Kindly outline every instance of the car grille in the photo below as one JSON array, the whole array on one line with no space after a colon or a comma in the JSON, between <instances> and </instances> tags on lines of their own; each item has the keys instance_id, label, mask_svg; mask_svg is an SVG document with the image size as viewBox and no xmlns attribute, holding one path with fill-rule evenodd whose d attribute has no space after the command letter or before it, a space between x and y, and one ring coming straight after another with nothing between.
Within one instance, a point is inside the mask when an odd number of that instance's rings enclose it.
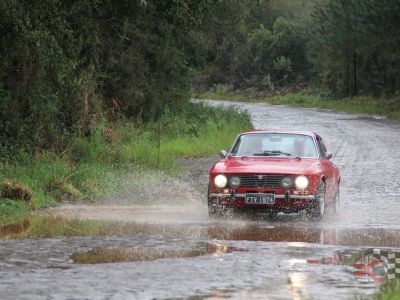
<instances>
[{"instance_id":1,"label":"car grille","mask_svg":"<svg viewBox=\"0 0 400 300\"><path fill-rule=\"evenodd\" d=\"M258 174L254 175L240 175L240 187L252 187L273 188L278 188L282 187L281 184L281 179L286 176L282 175L275 175L261 174Z\"/></svg>"}]
</instances>

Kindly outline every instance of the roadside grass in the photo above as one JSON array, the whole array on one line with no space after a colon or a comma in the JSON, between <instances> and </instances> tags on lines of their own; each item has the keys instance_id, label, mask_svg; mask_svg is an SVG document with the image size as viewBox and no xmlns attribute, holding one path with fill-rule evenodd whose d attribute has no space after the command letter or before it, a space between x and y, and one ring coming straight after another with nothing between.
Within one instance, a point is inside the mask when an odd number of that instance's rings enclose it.
<instances>
[{"instance_id":1,"label":"roadside grass","mask_svg":"<svg viewBox=\"0 0 400 300\"><path fill-rule=\"evenodd\" d=\"M374 300L399 300L400 298L400 281L397 279L393 280L390 280L383 284L380 289L379 293L374 296Z\"/></svg>"},{"instance_id":2,"label":"roadside grass","mask_svg":"<svg viewBox=\"0 0 400 300\"><path fill-rule=\"evenodd\" d=\"M69 148L59 154L50 151L42 152L32 156L22 151L16 157L15 162L0 162L0 182L7 180L24 184L31 188L33 198L29 203L0 197L0 226L12 223L17 223L33 210L53 206L66 201L95 201L100 197L117 194L124 192L116 182L126 180L127 174L136 172L149 174L160 173L171 175L176 174L181 170L175 161L176 158L209 155L229 146L237 133L252 128L249 117L246 113L239 113L232 109L226 109L209 107L199 103L190 103L178 113L166 112L159 122L144 124L138 124L125 119L110 124L103 120L94 125L89 138L78 137L74 138ZM158 147L160 139L160 155L158 164ZM129 184L124 184L125 189L129 189ZM160 127L160 135L157 134Z\"/></svg>"},{"instance_id":3,"label":"roadside grass","mask_svg":"<svg viewBox=\"0 0 400 300\"><path fill-rule=\"evenodd\" d=\"M392 99L376 98L369 96L360 96L349 98L336 99L322 94L322 93L307 91L277 95L269 95L252 88L240 91L233 91L229 86L223 85L218 85L206 93L192 95L196 98L203 99L232 100L232 101L255 102L263 102L278 105L288 105L296 107L329 109L336 111L355 113L368 114L384 116L390 119L396 120L400 120L400 95L399 91Z\"/></svg>"}]
</instances>

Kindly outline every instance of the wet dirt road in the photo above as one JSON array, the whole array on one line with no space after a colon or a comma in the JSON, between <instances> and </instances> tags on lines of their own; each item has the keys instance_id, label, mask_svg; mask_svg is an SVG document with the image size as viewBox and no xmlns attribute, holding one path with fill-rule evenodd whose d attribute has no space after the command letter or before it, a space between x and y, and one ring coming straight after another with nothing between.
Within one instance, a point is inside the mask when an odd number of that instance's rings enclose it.
<instances>
[{"instance_id":1,"label":"wet dirt road","mask_svg":"<svg viewBox=\"0 0 400 300\"><path fill-rule=\"evenodd\" d=\"M258 218L238 217L234 219L215 221L208 218L205 203L205 195L208 168L217 158L181 161L187 171L169 185L166 181L159 197L170 197L180 191L180 199L173 204L135 205L135 195L124 195L123 201L114 198L100 206L68 206L47 211L45 215L33 217L22 224L0 229L0 284L0 299L272 299L354 299L355 295L373 295L383 280L396 277L396 258L400 256L400 210L398 206L400 187L397 173L400 157L400 123L356 115L309 109L300 109L260 104L225 103L209 101L209 105L234 105L247 110L251 115L255 128L293 128L317 131L324 139L342 173L341 199L343 206L339 216L328 216L319 223L308 222L302 214L282 216L275 221L266 216ZM154 190L151 196L158 196Z\"/></svg>"}]
</instances>

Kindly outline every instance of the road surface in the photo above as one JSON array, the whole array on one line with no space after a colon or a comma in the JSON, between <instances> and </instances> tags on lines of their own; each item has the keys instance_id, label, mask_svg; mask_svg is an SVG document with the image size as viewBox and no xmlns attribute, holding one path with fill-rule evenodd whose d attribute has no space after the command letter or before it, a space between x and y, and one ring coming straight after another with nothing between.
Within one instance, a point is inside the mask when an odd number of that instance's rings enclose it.
<instances>
[{"instance_id":1,"label":"road surface","mask_svg":"<svg viewBox=\"0 0 400 300\"><path fill-rule=\"evenodd\" d=\"M123 195L124 201L114 198L100 206L67 206L46 211L51 217L40 226L35 218L20 226L0 229L0 263L0 299L269 299L354 299L355 295L373 295L382 281L396 276L396 258L400 249L400 211L398 204L400 193L398 174L400 159L400 123L380 118L313 109L305 109L259 104L209 101L209 105L235 106L250 113L255 129L292 129L316 131L322 136L342 174L341 198L342 210L338 216L328 216L321 222L309 222L303 214L285 215L273 220L268 217L257 218L239 217L232 219L216 221L208 218L205 197L208 169L217 157L182 161L187 171L172 183L163 182L159 192L152 191L153 197L180 197L169 206L168 201L147 206L134 204L136 195ZM52 233L57 226L67 226L69 234L58 236ZM30 230L30 238L13 238ZM81 219L84 223L76 223L72 219Z\"/></svg>"}]
</instances>

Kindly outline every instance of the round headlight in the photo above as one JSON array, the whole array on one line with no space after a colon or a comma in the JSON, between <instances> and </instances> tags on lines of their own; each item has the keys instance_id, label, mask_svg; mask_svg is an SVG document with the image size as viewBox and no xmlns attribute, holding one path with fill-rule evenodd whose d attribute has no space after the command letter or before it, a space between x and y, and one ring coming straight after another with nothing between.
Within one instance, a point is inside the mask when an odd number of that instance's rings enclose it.
<instances>
[{"instance_id":1,"label":"round headlight","mask_svg":"<svg viewBox=\"0 0 400 300\"><path fill-rule=\"evenodd\" d=\"M231 187L238 187L240 184L240 178L238 176L234 176L230 178L230 183Z\"/></svg>"},{"instance_id":2,"label":"round headlight","mask_svg":"<svg viewBox=\"0 0 400 300\"><path fill-rule=\"evenodd\" d=\"M309 179L308 181L307 177L303 176L298 176L295 180L295 185L297 189L301 189L302 190L306 189L309 183Z\"/></svg>"},{"instance_id":3,"label":"round headlight","mask_svg":"<svg viewBox=\"0 0 400 300\"><path fill-rule=\"evenodd\" d=\"M293 179L290 177L283 177L281 183L283 188L288 189L293 187Z\"/></svg>"},{"instance_id":4,"label":"round headlight","mask_svg":"<svg viewBox=\"0 0 400 300\"><path fill-rule=\"evenodd\" d=\"M217 188L222 188L226 187L228 181L226 176L219 174L221 175L217 175L214 179L214 183Z\"/></svg>"}]
</instances>

